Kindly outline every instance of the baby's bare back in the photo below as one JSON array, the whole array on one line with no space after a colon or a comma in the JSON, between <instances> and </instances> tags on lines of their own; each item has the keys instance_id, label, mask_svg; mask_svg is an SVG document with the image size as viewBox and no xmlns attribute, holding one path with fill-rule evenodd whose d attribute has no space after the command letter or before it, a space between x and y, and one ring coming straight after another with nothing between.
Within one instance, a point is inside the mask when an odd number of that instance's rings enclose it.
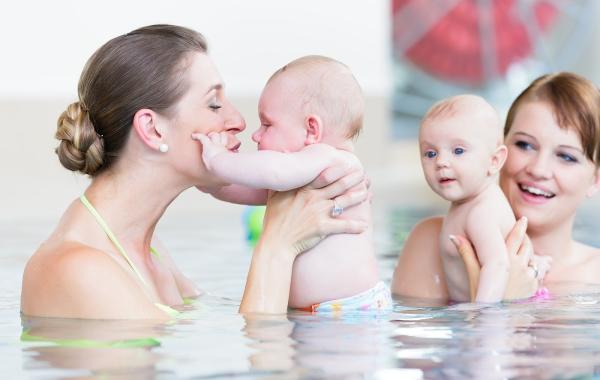
<instances>
[{"instance_id":1,"label":"baby's bare back","mask_svg":"<svg viewBox=\"0 0 600 380\"><path fill-rule=\"evenodd\" d=\"M351 296L372 288L379 280L372 235L372 227L371 208L369 202L364 202L358 206L345 210L339 218L358 217L368 221L371 227L361 234L339 234L329 236L312 249L300 255L294 263L289 302L289 306L295 308L301 308L324 302Z\"/></svg>"}]
</instances>

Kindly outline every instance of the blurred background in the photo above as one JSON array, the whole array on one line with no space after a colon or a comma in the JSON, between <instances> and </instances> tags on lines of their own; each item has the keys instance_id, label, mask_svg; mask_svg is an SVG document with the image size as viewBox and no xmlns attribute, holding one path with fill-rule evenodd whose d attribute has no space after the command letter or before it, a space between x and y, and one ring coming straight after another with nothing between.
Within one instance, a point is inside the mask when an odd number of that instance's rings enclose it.
<instances>
[{"instance_id":1,"label":"blurred background","mask_svg":"<svg viewBox=\"0 0 600 380\"><path fill-rule=\"evenodd\" d=\"M430 193L421 175L415 138L419 119L433 102L450 95L468 92L483 95L504 115L510 102L533 79L543 73L558 70L574 71L600 84L600 2L592 0L315 0L291 1L266 0L172 1L125 1L108 0L101 2L58 0L50 2L25 0L13 3L0 14L0 109L2 137L0 141L0 221L39 220L56 220L70 201L79 195L88 183L88 178L70 173L61 167L53 151L57 141L53 138L57 116L76 98L77 81L86 60L98 47L111 38L147 24L168 23L190 27L204 33L209 43L209 52L224 78L228 95L247 120L247 130L242 137L244 151L255 149L249 134L259 126L256 108L261 89L272 72L289 61L305 54L323 54L337 59L349 65L363 88L367 103L364 130L357 143L358 153L373 181L375 196L395 199L409 203L441 202ZM194 215L213 210L225 212L230 209L191 189L182 195L169 210L169 216Z\"/></svg>"}]
</instances>

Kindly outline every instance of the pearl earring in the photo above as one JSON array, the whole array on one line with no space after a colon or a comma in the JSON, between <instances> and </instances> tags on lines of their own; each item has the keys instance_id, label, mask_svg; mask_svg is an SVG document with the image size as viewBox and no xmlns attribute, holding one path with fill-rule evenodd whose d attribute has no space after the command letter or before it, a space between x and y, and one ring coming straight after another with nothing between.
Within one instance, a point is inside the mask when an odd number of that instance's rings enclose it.
<instances>
[{"instance_id":1,"label":"pearl earring","mask_svg":"<svg viewBox=\"0 0 600 380\"><path fill-rule=\"evenodd\" d=\"M164 153L168 152L169 148L167 144L163 143L159 145L159 151L163 153Z\"/></svg>"}]
</instances>

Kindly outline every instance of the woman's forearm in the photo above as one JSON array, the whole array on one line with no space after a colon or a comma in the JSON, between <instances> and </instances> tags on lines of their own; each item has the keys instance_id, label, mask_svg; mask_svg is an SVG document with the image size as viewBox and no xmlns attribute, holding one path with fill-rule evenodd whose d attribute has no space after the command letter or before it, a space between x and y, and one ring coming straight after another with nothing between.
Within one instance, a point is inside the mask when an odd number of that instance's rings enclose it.
<instances>
[{"instance_id":1,"label":"woman's forearm","mask_svg":"<svg viewBox=\"0 0 600 380\"><path fill-rule=\"evenodd\" d=\"M287 248L280 248L275 242L261 239L254 251L246 282L246 285L239 311L242 313L285 313L287 309L293 264L295 255L284 252Z\"/></svg>"}]
</instances>

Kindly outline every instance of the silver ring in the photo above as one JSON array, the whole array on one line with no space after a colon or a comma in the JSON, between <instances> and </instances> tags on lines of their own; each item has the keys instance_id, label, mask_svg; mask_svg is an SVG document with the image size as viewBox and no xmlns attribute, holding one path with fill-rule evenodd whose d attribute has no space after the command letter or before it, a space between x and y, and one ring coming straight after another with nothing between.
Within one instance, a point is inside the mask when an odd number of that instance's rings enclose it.
<instances>
[{"instance_id":1,"label":"silver ring","mask_svg":"<svg viewBox=\"0 0 600 380\"><path fill-rule=\"evenodd\" d=\"M334 217L340 216L343 212L343 207L339 206L336 201L337 200L333 199L333 206L331 210L331 216Z\"/></svg>"},{"instance_id":2,"label":"silver ring","mask_svg":"<svg viewBox=\"0 0 600 380\"><path fill-rule=\"evenodd\" d=\"M535 265L530 265L530 266L534 272L534 278L537 279L538 277L539 271L537 266Z\"/></svg>"}]
</instances>

